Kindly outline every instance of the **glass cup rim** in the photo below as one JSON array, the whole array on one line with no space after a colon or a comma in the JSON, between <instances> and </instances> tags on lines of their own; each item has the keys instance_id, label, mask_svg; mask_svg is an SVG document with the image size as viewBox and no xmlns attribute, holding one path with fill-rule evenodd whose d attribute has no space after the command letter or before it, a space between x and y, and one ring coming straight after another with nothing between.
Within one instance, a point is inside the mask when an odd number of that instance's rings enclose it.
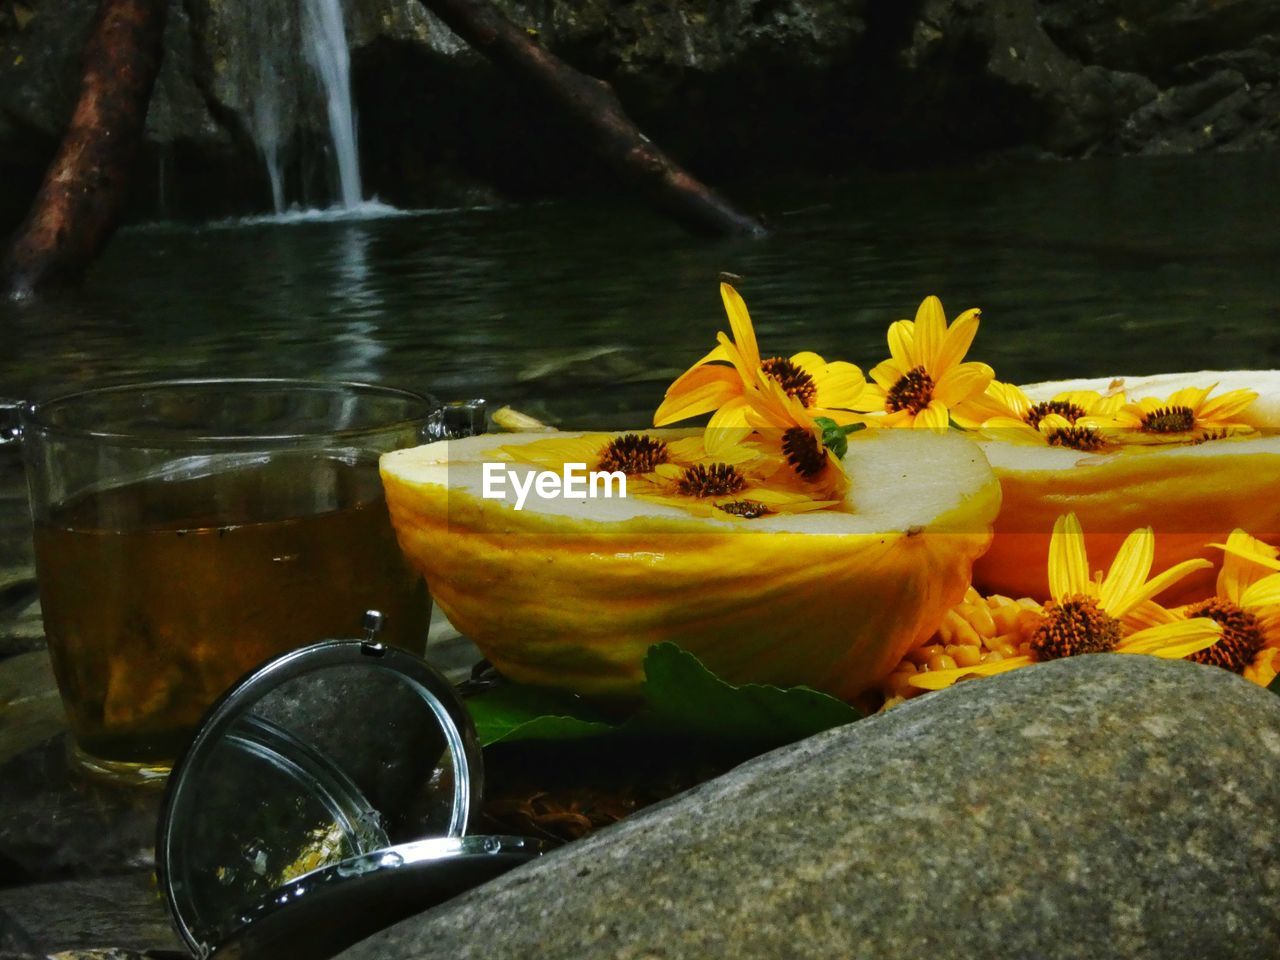
<instances>
[{"instance_id":1,"label":"glass cup rim","mask_svg":"<svg viewBox=\"0 0 1280 960\"><path fill-rule=\"evenodd\" d=\"M175 378L92 387L21 404L22 431L33 430L43 434L122 445L179 447L188 446L241 446L268 443L288 443L326 438L343 439L360 437L425 423L442 405L431 395L389 385L344 379L241 377L207 377L203 378ZM401 417L371 426L266 434L163 434L145 431L122 432L61 425L47 420L48 413L66 405L108 395L145 392L151 390L215 387L233 388L275 388L284 390L351 391L362 394L397 398L421 405L420 414Z\"/></svg>"}]
</instances>

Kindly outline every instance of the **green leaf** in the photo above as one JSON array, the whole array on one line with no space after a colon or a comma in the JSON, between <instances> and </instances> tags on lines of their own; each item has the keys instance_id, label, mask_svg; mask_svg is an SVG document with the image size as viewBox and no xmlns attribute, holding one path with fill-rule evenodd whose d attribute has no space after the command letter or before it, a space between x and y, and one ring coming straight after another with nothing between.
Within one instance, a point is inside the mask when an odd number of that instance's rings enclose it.
<instances>
[{"instance_id":1,"label":"green leaf","mask_svg":"<svg viewBox=\"0 0 1280 960\"><path fill-rule=\"evenodd\" d=\"M643 726L655 731L694 736L710 740L747 742L764 745L783 745L861 718L861 712L832 696L801 686L786 689L764 684L730 685L706 668L696 656L669 642L650 647L644 665L646 679L643 690L647 709L632 720L629 726Z\"/></svg>"},{"instance_id":2,"label":"green leaf","mask_svg":"<svg viewBox=\"0 0 1280 960\"><path fill-rule=\"evenodd\" d=\"M602 720L582 699L574 695L513 683L506 683L469 698L465 703L474 721L481 746L524 740L575 740L599 735L615 730L614 725Z\"/></svg>"},{"instance_id":3,"label":"green leaf","mask_svg":"<svg viewBox=\"0 0 1280 960\"><path fill-rule=\"evenodd\" d=\"M866 428L865 423L852 423L842 426L838 425L834 420L824 417L816 417L813 422L821 429L823 445L832 451L837 458L843 458L847 451L847 436Z\"/></svg>"},{"instance_id":4,"label":"green leaf","mask_svg":"<svg viewBox=\"0 0 1280 960\"><path fill-rule=\"evenodd\" d=\"M610 735L647 739L679 737L704 742L749 746L760 750L789 743L862 717L858 710L835 698L806 687L780 688L763 684L729 685L705 667L698 658L672 642L651 646L644 661L643 706L622 724L610 722L581 698L565 693L508 682L466 700L483 746L529 740L568 741Z\"/></svg>"}]
</instances>

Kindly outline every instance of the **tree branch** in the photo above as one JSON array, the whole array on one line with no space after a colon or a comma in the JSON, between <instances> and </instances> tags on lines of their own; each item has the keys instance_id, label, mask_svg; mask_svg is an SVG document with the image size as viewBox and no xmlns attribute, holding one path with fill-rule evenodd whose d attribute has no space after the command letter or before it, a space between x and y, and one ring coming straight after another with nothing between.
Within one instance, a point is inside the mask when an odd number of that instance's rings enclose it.
<instances>
[{"instance_id":1,"label":"tree branch","mask_svg":"<svg viewBox=\"0 0 1280 960\"><path fill-rule=\"evenodd\" d=\"M478 52L533 86L572 123L588 147L612 167L618 177L638 189L656 206L693 233L712 236L765 236L768 232L760 222L740 212L672 160L634 125L608 83L580 72L556 57L503 15L489 0L419 0Z\"/></svg>"},{"instance_id":2,"label":"tree branch","mask_svg":"<svg viewBox=\"0 0 1280 960\"><path fill-rule=\"evenodd\" d=\"M114 233L125 202L131 169L143 131L152 90L160 66L167 0L100 0L94 24L84 50L81 91L67 130L25 220L15 234L0 271L0 288L16 299L27 297L48 286L76 282Z\"/></svg>"}]
</instances>

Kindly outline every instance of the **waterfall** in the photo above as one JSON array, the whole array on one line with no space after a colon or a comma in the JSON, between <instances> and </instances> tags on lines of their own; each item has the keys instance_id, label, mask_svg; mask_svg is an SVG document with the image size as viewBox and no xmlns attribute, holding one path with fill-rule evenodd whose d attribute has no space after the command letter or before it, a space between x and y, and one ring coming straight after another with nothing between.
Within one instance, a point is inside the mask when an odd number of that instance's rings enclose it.
<instances>
[{"instance_id":1,"label":"waterfall","mask_svg":"<svg viewBox=\"0 0 1280 960\"><path fill-rule=\"evenodd\" d=\"M304 48L308 60L323 86L331 139L337 170L341 206L350 210L363 201L354 113L350 80L350 60L345 30L341 0L304 0L303 30Z\"/></svg>"},{"instance_id":2,"label":"waterfall","mask_svg":"<svg viewBox=\"0 0 1280 960\"><path fill-rule=\"evenodd\" d=\"M279 12L267 4L251 2L241 10L240 29L245 32L245 68L249 73L241 80L253 91L247 114L248 128L266 167L270 183L274 210L278 214L285 211L283 148L286 137L283 118L284 107L279 93L286 81L276 50L276 41L285 34L291 21L277 16Z\"/></svg>"},{"instance_id":3,"label":"waterfall","mask_svg":"<svg viewBox=\"0 0 1280 960\"><path fill-rule=\"evenodd\" d=\"M273 206L276 213L284 213L285 202L282 160L282 139L279 102L274 88L267 87L254 104L250 116L251 131L266 166L271 187Z\"/></svg>"},{"instance_id":4,"label":"waterfall","mask_svg":"<svg viewBox=\"0 0 1280 960\"><path fill-rule=\"evenodd\" d=\"M353 213L364 208L350 74L350 59L341 0L242 0L225 14L244 40L244 56L237 82L247 100L246 125L265 166L276 215L282 215L288 210L290 185L302 181L304 203L311 159L298 153L312 142L310 137L296 135L321 102L329 136L324 154L335 211ZM286 174L301 169L300 178Z\"/></svg>"}]
</instances>

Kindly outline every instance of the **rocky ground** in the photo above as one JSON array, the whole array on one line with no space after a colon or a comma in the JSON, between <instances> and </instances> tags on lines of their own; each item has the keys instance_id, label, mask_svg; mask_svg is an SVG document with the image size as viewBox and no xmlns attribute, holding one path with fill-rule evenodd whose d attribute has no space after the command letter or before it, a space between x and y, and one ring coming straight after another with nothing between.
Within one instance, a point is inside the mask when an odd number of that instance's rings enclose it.
<instances>
[{"instance_id":1,"label":"rocky ground","mask_svg":"<svg viewBox=\"0 0 1280 960\"><path fill-rule=\"evenodd\" d=\"M710 3L661 0L497 0L511 17L566 60L611 82L642 127L711 182L801 172L842 173L859 164L909 165L1016 150L1066 157L1105 153L1174 153L1272 148L1280 131L1280 6L1268 0L720 0ZM348 0L346 6L364 167L369 191L402 206L567 192L604 179L529 92L492 69L414 0ZM138 173L135 210L194 214L264 208L270 195L252 134L266 94L274 98L289 180L296 197L323 179L314 148L324 124L319 98L303 81L295 0L174 0L170 6L165 62L148 121L148 154ZM0 0L0 180L10 184L0 221L13 220L51 151L76 94L78 52L96 0Z\"/></svg>"},{"instance_id":2,"label":"rocky ground","mask_svg":"<svg viewBox=\"0 0 1280 960\"><path fill-rule=\"evenodd\" d=\"M784 748L366 940L341 956L353 960L538 958L542 960L754 958L905 957L1168 960L1217 957L1268 958L1279 955L1280 828L1274 815L1280 796L1280 698L1223 670L1138 656L1097 655L1062 660L946 691Z\"/></svg>"},{"instance_id":3,"label":"rocky ground","mask_svg":"<svg viewBox=\"0 0 1280 960\"><path fill-rule=\"evenodd\" d=\"M0 446L0 960L36 960L54 954L61 960L138 960L189 956L172 928L154 877L154 844L161 792L122 790L72 776L67 765L65 720L46 648L37 592L24 477L16 449ZM437 663L455 676L466 674L477 654L440 619L434 632Z\"/></svg>"},{"instance_id":4,"label":"rocky ground","mask_svg":"<svg viewBox=\"0 0 1280 960\"><path fill-rule=\"evenodd\" d=\"M1222 670L1182 662L1105 655L1064 660L931 695L757 759L367 940L343 956L359 958L608 958L1008 956L1132 960L1275 957L1280 951L1280 698ZM0 960L173 958L183 956L151 873L158 795L91 786L67 775L62 715L40 629L21 476L12 450L0 450ZM452 669L463 673L474 651L458 649Z\"/></svg>"}]
</instances>

